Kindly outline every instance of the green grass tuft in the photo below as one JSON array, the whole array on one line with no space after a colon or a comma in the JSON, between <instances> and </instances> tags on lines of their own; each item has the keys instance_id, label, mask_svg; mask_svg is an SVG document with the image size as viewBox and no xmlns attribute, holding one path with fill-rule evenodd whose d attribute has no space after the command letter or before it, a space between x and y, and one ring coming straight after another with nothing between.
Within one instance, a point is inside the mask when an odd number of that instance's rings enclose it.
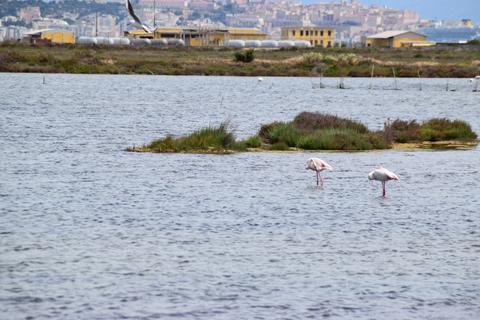
<instances>
[{"instance_id":1,"label":"green grass tuft","mask_svg":"<svg viewBox=\"0 0 480 320\"><path fill-rule=\"evenodd\" d=\"M146 146L146 148L150 149L155 152L166 152L193 151L217 150L218 151L228 149L235 144L235 138L233 133L229 131L227 123L223 123L216 127L208 127L198 130L187 136L178 138L174 138L169 136L163 139L157 140Z\"/></svg>"},{"instance_id":2,"label":"green grass tuft","mask_svg":"<svg viewBox=\"0 0 480 320\"><path fill-rule=\"evenodd\" d=\"M261 141L260 137L256 136L253 136L244 141L247 148L257 148L261 147Z\"/></svg>"}]
</instances>

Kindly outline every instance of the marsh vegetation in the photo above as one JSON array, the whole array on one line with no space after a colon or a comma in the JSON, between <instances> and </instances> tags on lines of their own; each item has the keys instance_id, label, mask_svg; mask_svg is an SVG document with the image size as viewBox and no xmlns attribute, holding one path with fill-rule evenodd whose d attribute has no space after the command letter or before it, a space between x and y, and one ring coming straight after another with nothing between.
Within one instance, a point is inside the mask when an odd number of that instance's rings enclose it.
<instances>
[{"instance_id":1,"label":"marsh vegetation","mask_svg":"<svg viewBox=\"0 0 480 320\"><path fill-rule=\"evenodd\" d=\"M271 150L276 151L317 150L357 151L391 149L395 144L404 143L416 143L446 141L458 143L476 142L477 136L472 130L469 124L461 120L433 119L420 123L413 121L396 120L385 124L383 130L373 131L360 122L332 115L312 112L302 112L289 122L274 122L262 125L257 134L244 140L237 140L228 123L223 123L217 126L202 128L188 135L179 137L168 136L141 147L128 148L127 151L144 152L171 152L226 153L245 151Z\"/></svg>"},{"instance_id":2,"label":"marsh vegetation","mask_svg":"<svg viewBox=\"0 0 480 320\"><path fill-rule=\"evenodd\" d=\"M479 74L480 66L480 46L466 49L437 48L421 49L403 49L399 50L362 48L353 49L349 48L260 49L239 51L233 48L165 48L143 47L115 47L74 45L56 46L36 46L13 43L2 43L0 47L0 72L25 72L101 74L144 74L167 75L224 75L247 76L317 76L319 68L325 77L369 77L371 73L371 65L375 64L375 77L391 77L393 66L398 77L417 77L420 69L422 77L473 77Z\"/></svg>"}]
</instances>

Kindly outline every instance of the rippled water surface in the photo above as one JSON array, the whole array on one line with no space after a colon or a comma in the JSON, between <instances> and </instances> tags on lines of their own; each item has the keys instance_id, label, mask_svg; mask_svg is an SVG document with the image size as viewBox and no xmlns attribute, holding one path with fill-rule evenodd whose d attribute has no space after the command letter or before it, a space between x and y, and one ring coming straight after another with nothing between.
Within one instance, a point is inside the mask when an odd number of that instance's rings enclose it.
<instances>
[{"instance_id":1,"label":"rippled water surface","mask_svg":"<svg viewBox=\"0 0 480 320\"><path fill-rule=\"evenodd\" d=\"M380 89L392 87L391 79L377 79L369 91L370 79L346 79L349 90L334 89L337 79L326 79L327 89L312 89L311 78L267 78L262 83L253 78L68 75L47 75L43 86L41 74L0 74L0 318L5 319L301 319L326 317L344 319L480 319L480 149L465 151L391 151L356 153L247 153L224 156L181 154L140 154L123 152L124 147L142 144L166 134L184 134L207 124L216 124L228 118L241 138L256 132L261 123L289 119L302 110L329 112L358 119L377 130L389 116L423 120L433 116L466 119L480 133L480 94L472 92L466 79L449 80L457 92L446 92L446 80L423 80L421 92L417 79L399 79L399 91ZM399 174L401 181L387 184L388 198L380 197L381 185L367 181L367 172L380 163ZM306 159L314 154L330 162L336 171L326 174L325 188L315 188L315 174L304 169Z\"/></svg>"}]
</instances>

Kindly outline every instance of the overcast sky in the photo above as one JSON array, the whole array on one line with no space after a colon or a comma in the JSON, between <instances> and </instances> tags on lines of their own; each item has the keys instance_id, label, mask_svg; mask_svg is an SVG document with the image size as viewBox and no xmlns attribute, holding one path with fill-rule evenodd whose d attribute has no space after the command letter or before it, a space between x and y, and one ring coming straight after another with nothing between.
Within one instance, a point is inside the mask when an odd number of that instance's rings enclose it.
<instances>
[{"instance_id":1,"label":"overcast sky","mask_svg":"<svg viewBox=\"0 0 480 320\"><path fill-rule=\"evenodd\" d=\"M448 19L459 20L465 18L469 18L477 22L480 22L480 0L358 0L359 3L369 4L386 5L393 8L406 9L411 9L419 12L422 18L435 19L434 18L448 20ZM304 0L305 3L324 2L338 2L340 1L318 0Z\"/></svg>"}]
</instances>

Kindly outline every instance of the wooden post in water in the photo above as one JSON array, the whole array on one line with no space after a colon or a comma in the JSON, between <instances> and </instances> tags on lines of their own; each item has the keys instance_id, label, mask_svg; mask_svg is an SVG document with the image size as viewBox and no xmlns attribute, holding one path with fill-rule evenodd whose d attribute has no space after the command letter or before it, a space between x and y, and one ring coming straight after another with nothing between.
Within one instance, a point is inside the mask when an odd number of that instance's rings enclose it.
<instances>
[{"instance_id":1,"label":"wooden post in water","mask_svg":"<svg viewBox=\"0 0 480 320\"><path fill-rule=\"evenodd\" d=\"M396 77L396 75L394 67L392 67L392 70L394 78L394 90L398 90L398 85Z\"/></svg>"},{"instance_id":2,"label":"wooden post in water","mask_svg":"<svg viewBox=\"0 0 480 320\"><path fill-rule=\"evenodd\" d=\"M421 79L420 70L418 70L419 85L419 91L422 91L422 83Z\"/></svg>"},{"instance_id":3,"label":"wooden post in water","mask_svg":"<svg viewBox=\"0 0 480 320\"><path fill-rule=\"evenodd\" d=\"M371 90L373 87L374 69L375 65L373 64L372 63L371 75L371 79L369 89Z\"/></svg>"}]
</instances>

